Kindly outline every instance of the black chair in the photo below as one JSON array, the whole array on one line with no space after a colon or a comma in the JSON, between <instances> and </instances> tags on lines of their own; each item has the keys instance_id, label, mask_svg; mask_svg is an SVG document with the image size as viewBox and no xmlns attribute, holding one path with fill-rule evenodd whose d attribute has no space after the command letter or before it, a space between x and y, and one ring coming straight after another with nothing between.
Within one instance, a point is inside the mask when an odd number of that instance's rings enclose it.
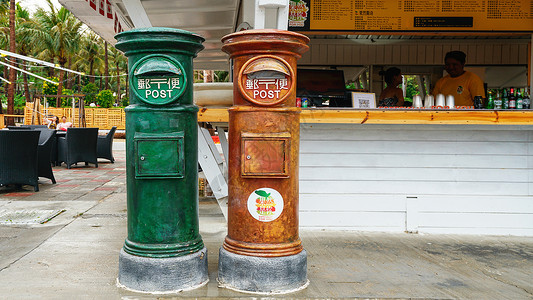
<instances>
[{"instance_id":1,"label":"black chair","mask_svg":"<svg viewBox=\"0 0 533 300\"><path fill-rule=\"evenodd\" d=\"M57 183L53 174L52 166L52 162L55 162L55 158L52 157L52 149L56 141L55 134L56 134L55 130L44 128L35 128L35 130L40 131L40 134L38 146L38 176L47 178L51 180L53 184Z\"/></svg>"},{"instance_id":2,"label":"black chair","mask_svg":"<svg viewBox=\"0 0 533 300\"><path fill-rule=\"evenodd\" d=\"M97 150L98 128L68 128L67 132L65 137L60 137L58 140L58 161L66 163L68 170L70 166L79 162L85 162L86 167L90 163L95 164L95 167L98 167L97 156Z\"/></svg>"},{"instance_id":3,"label":"black chair","mask_svg":"<svg viewBox=\"0 0 533 300\"><path fill-rule=\"evenodd\" d=\"M28 127L14 126L7 126L8 130L30 130L32 129Z\"/></svg>"},{"instance_id":4,"label":"black chair","mask_svg":"<svg viewBox=\"0 0 533 300\"><path fill-rule=\"evenodd\" d=\"M97 145L97 157L100 158L104 158L110 160L113 164L114 162L114 158L112 152L112 148L114 135L117 127L115 126L114 125L106 136L98 136Z\"/></svg>"},{"instance_id":5,"label":"black chair","mask_svg":"<svg viewBox=\"0 0 533 300\"><path fill-rule=\"evenodd\" d=\"M10 184L23 185L25 184L33 186L35 191L39 191L38 182L38 177L37 148L39 137L39 132L31 130L0 130L0 185L6 185Z\"/></svg>"},{"instance_id":6,"label":"black chair","mask_svg":"<svg viewBox=\"0 0 533 300\"><path fill-rule=\"evenodd\" d=\"M19 127L24 128L29 128L33 130L38 129L44 128L48 128L48 126L46 125L22 125Z\"/></svg>"}]
</instances>

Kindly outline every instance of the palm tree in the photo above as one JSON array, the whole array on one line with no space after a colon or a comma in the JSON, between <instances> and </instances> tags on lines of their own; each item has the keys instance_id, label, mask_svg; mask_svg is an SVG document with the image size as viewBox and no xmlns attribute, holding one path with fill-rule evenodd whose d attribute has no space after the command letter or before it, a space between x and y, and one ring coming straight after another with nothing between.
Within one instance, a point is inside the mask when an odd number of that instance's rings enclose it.
<instances>
[{"instance_id":1,"label":"palm tree","mask_svg":"<svg viewBox=\"0 0 533 300\"><path fill-rule=\"evenodd\" d=\"M82 36L80 50L77 55L77 61L73 65L79 69L83 69L86 73L90 75L90 82L95 83L95 71L100 71L100 75L103 72L104 62L101 55L101 38L92 32L90 32Z\"/></svg>"},{"instance_id":2,"label":"palm tree","mask_svg":"<svg viewBox=\"0 0 533 300\"><path fill-rule=\"evenodd\" d=\"M29 11L23 8L17 3L16 8L16 33L17 49L19 54L27 56L31 52L33 43L33 37L28 29L34 26L36 24L32 22L31 23ZM28 83L28 75L23 72L24 92L27 103L31 101ZM26 64L24 62L21 66L22 70L26 70Z\"/></svg>"},{"instance_id":3,"label":"palm tree","mask_svg":"<svg viewBox=\"0 0 533 300\"><path fill-rule=\"evenodd\" d=\"M51 0L47 0L49 11L39 8L36 12L35 16L36 20L39 25L39 37L44 47L44 52L48 52L49 55L55 57L62 68L68 61L69 54L72 55L78 51L80 44L80 30L83 24L75 18L68 10L63 7L57 10L52 3ZM63 87L64 71L60 69L59 76L59 83L57 95L61 95ZM56 106L59 107L60 101L56 101Z\"/></svg>"},{"instance_id":4,"label":"palm tree","mask_svg":"<svg viewBox=\"0 0 533 300\"><path fill-rule=\"evenodd\" d=\"M15 91L16 73L16 69L10 68L9 74L9 78L10 84L8 84L7 110L7 114L14 114L14 101ZM9 27L10 31L9 38L9 46L10 52L16 53L15 27L15 0L10 0L9 19ZM7 125L14 125L14 118L7 118ZM11 65L15 67L16 60L13 56L11 59Z\"/></svg>"},{"instance_id":5,"label":"palm tree","mask_svg":"<svg viewBox=\"0 0 533 300\"><path fill-rule=\"evenodd\" d=\"M127 73L127 60L124 56L120 51L113 47L112 47L110 51L111 55L111 60L113 64L113 68L116 74L117 93L116 104L119 105L121 104L121 79L122 79L120 75L122 70L126 71Z\"/></svg>"},{"instance_id":6,"label":"palm tree","mask_svg":"<svg viewBox=\"0 0 533 300\"><path fill-rule=\"evenodd\" d=\"M108 52L108 46L107 41L104 41L104 63L105 67L104 68L104 72L105 80L104 89L108 89L109 79L109 71Z\"/></svg>"},{"instance_id":7,"label":"palm tree","mask_svg":"<svg viewBox=\"0 0 533 300\"><path fill-rule=\"evenodd\" d=\"M1 31L0 40L0 48L6 49L9 43L9 37L10 33L9 26L9 12L10 0L0 0L0 33ZM8 67L3 66L4 73L2 78L8 78ZM0 114L4 114L3 113L2 103L0 101ZM5 88L6 97L7 99L7 88ZM2 81L4 87L7 85Z\"/></svg>"}]
</instances>

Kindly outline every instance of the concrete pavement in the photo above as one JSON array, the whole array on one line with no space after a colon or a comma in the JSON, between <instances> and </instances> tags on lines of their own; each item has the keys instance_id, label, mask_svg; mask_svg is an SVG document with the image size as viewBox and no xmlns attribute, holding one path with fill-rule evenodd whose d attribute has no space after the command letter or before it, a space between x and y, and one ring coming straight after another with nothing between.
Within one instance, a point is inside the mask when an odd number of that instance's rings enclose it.
<instances>
[{"instance_id":1,"label":"concrete pavement","mask_svg":"<svg viewBox=\"0 0 533 300\"><path fill-rule=\"evenodd\" d=\"M25 186L23 191L0 187L0 213L13 221L0 220L0 299L151 299L160 298L259 298L255 296L218 288L216 280L218 251L226 234L226 223L214 198L201 198L200 203L200 231L208 250L210 283L198 289L171 295L155 295L135 293L117 287L118 255L127 234L124 140L115 140L114 149L116 164L99 161L99 168L80 166L69 170L63 166L53 168L58 184L54 185L48 180L40 180L40 191L35 193L31 187ZM267 298L315 299L336 298L437 299L533 299L533 237L454 235L423 235L338 231L300 230L303 244L308 253L308 276L311 284L304 290L292 294L269 296ZM17 214L32 212L36 214L63 211L46 223L18 224Z\"/></svg>"}]
</instances>

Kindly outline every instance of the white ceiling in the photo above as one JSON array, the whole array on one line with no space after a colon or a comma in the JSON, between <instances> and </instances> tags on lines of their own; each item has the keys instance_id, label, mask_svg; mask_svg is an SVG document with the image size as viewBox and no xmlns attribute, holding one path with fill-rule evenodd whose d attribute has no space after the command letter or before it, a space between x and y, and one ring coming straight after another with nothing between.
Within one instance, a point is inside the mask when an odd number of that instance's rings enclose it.
<instances>
[{"instance_id":1,"label":"white ceiling","mask_svg":"<svg viewBox=\"0 0 533 300\"><path fill-rule=\"evenodd\" d=\"M119 22L123 31L135 28L146 27L166 27L177 28L193 32L200 35L206 39L203 45L205 49L200 52L194 62L194 69L200 69L221 70L228 69L228 56L220 50L222 45L220 41L222 37L235 31L239 8L241 0L108 0L59 0L60 3L105 40L114 45L117 41L113 38L118 31L116 26ZM100 4L103 8L104 15L100 15ZM107 12L111 12L112 17L109 19ZM96 8L91 7L91 1Z\"/></svg>"}]
</instances>

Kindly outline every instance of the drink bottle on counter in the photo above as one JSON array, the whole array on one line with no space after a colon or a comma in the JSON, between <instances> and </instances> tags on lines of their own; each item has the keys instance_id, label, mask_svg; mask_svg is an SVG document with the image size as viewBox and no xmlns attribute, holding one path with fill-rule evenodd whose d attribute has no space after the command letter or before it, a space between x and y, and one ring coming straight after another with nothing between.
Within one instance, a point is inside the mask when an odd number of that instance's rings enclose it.
<instances>
[{"instance_id":1,"label":"drink bottle on counter","mask_svg":"<svg viewBox=\"0 0 533 300\"><path fill-rule=\"evenodd\" d=\"M509 101L507 89L503 89L502 104L502 108L505 109L509 109Z\"/></svg>"},{"instance_id":2,"label":"drink bottle on counter","mask_svg":"<svg viewBox=\"0 0 533 300\"><path fill-rule=\"evenodd\" d=\"M497 90L496 93L496 98L494 100L494 109L502 109L502 100L499 90Z\"/></svg>"},{"instance_id":3,"label":"drink bottle on counter","mask_svg":"<svg viewBox=\"0 0 533 300\"><path fill-rule=\"evenodd\" d=\"M510 88L509 101L509 109L516 109L516 98L514 92L514 88Z\"/></svg>"},{"instance_id":4,"label":"drink bottle on counter","mask_svg":"<svg viewBox=\"0 0 533 300\"><path fill-rule=\"evenodd\" d=\"M474 97L474 108L477 109L483 109L483 100L482 96L478 95Z\"/></svg>"},{"instance_id":5,"label":"drink bottle on counter","mask_svg":"<svg viewBox=\"0 0 533 300\"><path fill-rule=\"evenodd\" d=\"M519 88L516 92L516 109L524 109L524 99L522 97L522 92L521 94L520 90Z\"/></svg>"},{"instance_id":6,"label":"drink bottle on counter","mask_svg":"<svg viewBox=\"0 0 533 300\"><path fill-rule=\"evenodd\" d=\"M489 90L488 98L486 106L486 109L494 109L495 105L494 102L492 95L492 94Z\"/></svg>"},{"instance_id":7,"label":"drink bottle on counter","mask_svg":"<svg viewBox=\"0 0 533 300\"><path fill-rule=\"evenodd\" d=\"M530 109L530 98L526 88L524 91L523 99L523 103L524 109Z\"/></svg>"},{"instance_id":8,"label":"drink bottle on counter","mask_svg":"<svg viewBox=\"0 0 533 300\"><path fill-rule=\"evenodd\" d=\"M309 102L308 98L305 97L301 99L301 107L303 108L307 108L309 104Z\"/></svg>"},{"instance_id":9,"label":"drink bottle on counter","mask_svg":"<svg viewBox=\"0 0 533 300\"><path fill-rule=\"evenodd\" d=\"M296 107L301 107L301 98L297 97L296 100Z\"/></svg>"}]
</instances>

